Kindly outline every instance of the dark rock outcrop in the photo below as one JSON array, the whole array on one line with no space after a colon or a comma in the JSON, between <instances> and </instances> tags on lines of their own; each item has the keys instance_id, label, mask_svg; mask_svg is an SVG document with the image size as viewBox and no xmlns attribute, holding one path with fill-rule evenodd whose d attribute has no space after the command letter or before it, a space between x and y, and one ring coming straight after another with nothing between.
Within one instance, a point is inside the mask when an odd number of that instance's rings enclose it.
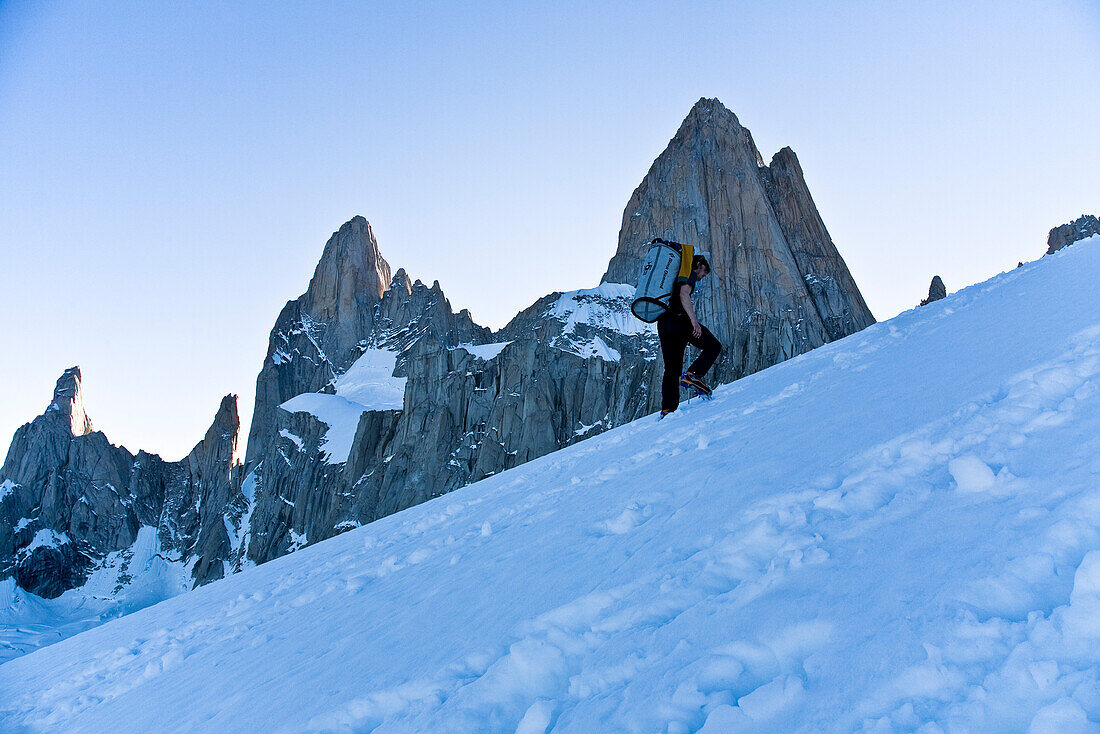
<instances>
[{"instance_id":1,"label":"dark rock outcrop","mask_svg":"<svg viewBox=\"0 0 1100 734\"><path fill-rule=\"evenodd\" d=\"M945 285L939 275L935 275L932 279L929 289L928 296L920 302L919 306L923 306L946 297L947 293Z\"/></svg>"},{"instance_id":2,"label":"dark rock outcrop","mask_svg":"<svg viewBox=\"0 0 1100 734\"><path fill-rule=\"evenodd\" d=\"M1051 254L1073 243L1100 233L1100 219L1094 215L1083 215L1073 222L1061 225L1050 230L1048 237L1048 247L1045 254Z\"/></svg>"}]
</instances>

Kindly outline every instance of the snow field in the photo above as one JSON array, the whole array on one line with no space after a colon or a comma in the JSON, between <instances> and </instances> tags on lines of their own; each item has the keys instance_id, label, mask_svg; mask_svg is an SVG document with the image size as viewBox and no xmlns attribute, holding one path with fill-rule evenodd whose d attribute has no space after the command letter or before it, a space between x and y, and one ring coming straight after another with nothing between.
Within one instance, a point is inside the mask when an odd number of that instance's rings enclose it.
<instances>
[{"instance_id":1,"label":"snow field","mask_svg":"<svg viewBox=\"0 0 1100 734\"><path fill-rule=\"evenodd\" d=\"M367 410L401 410L407 377L393 377L398 353L379 349L368 349L335 383L335 394L319 393L302 393L284 402L278 407L292 413L305 411L327 426L321 446L327 464L340 464L346 462L350 453L360 417ZM279 434L290 440L299 451L303 448L301 438L283 429Z\"/></svg>"},{"instance_id":2,"label":"snow field","mask_svg":"<svg viewBox=\"0 0 1100 734\"><path fill-rule=\"evenodd\" d=\"M1100 238L1095 238L716 391L713 402L693 401L659 424L654 415L353 531L96 628L0 666L0 731L522 732L1007 732L1091 732L1100 729L1100 298Z\"/></svg>"}]
</instances>

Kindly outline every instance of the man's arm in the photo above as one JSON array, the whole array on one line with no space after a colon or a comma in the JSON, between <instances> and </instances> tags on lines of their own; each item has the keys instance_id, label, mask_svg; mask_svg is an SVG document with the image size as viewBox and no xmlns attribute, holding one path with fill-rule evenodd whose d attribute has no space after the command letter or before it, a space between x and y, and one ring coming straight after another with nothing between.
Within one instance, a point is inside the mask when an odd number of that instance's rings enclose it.
<instances>
[{"instance_id":1,"label":"man's arm","mask_svg":"<svg viewBox=\"0 0 1100 734\"><path fill-rule=\"evenodd\" d=\"M692 332L694 338L701 338L702 328L694 312L690 296L691 290L685 282L679 289L679 296L685 312L688 316L692 324L693 329Z\"/></svg>"}]
</instances>

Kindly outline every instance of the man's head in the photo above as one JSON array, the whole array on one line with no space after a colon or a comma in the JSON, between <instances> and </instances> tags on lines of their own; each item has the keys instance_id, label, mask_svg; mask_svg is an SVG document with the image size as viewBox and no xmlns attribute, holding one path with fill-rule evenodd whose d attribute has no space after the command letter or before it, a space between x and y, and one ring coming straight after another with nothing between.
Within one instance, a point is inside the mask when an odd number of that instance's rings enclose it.
<instances>
[{"instance_id":1,"label":"man's head","mask_svg":"<svg viewBox=\"0 0 1100 734\"><path fill-rule=\"evenodd\" d=\"M706 275L710 273L710 266L705 256L696 254L693 258L692 265L692 270L695 275L697 280L701 279Z\"/></svg>"}]
</instances>

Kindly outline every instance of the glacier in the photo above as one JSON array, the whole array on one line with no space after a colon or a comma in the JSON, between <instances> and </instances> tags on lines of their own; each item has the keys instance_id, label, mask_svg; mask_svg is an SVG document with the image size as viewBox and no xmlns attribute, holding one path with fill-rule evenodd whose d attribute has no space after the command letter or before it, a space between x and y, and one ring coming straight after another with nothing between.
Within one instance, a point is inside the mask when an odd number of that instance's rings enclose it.
<instances>
[{"instance_id":1,"label":"glacier","mask_svg":"<svg viewBox=\"0 0 1100 734\"><path fill-rule=\"evenodd\" d=\"M524 734L555 732L1093 732L1100 729L1100 239L1095 237L721 388L710 403L692 401L661 422L652 415L375 522L96 627L0 665L0 731L514 732Z\"/></svg>"}]
</instances>

